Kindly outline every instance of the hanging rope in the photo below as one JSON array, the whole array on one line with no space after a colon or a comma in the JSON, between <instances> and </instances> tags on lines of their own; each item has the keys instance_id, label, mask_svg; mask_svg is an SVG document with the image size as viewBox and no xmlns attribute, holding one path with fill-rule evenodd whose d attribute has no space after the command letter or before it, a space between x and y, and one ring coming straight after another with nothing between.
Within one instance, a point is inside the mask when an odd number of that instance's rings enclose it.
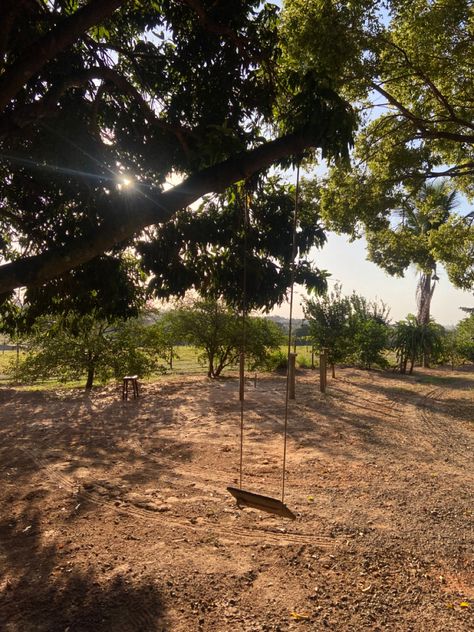
<instances>
[{"instance_id":1,"label":"hanging rope","mask_svg":"<svg viewBox=\"0 0 474 632\"><path fill-rule=\"evenodd\" d=\"M294 209L292 239L291 263L290 282L290 300L289 323L288 341L287 362L286 392L285 401L284 432L283 458L282 473L282 489L281 500L284 504L285 490L286 460L287 452L287 433L288 423L289 401L290 379L290 361L292 334L293 303L294 295L295 270L297 249L296 236L297 223L298 219L299 200L300 163L298 161L296 175L295 202Z\"/></svg>"},{"instance_id":2,"label":"hanging rope","mask_svg":"<svg viewBox=\"0 0 474 632\"><path fill-rule=\"evenodd\" d=\"M240 481L239 489L230 486L226 488L236 499L239 507L244 506L251 507L294 520L296 516L284 503L287 442L287 434L290 378L289 371L289 356L291 352L292 321L294 286L295 278L296 238L299 198L299 164L298 162L295 197L295 205L293 221L293 230L290 283L291 287L290 294L290 311L288 345L288 363L285 404L284 435L282 492L281 500L259 494L242 489L243 477L243 443L245 396L245 362L246 340L246 322L248 306L247 301L247 241L249 220L249 201L248 192L244 189L242 228L243 234L242 271L242 337L240 357Z\"/></svg>"},{"instance_id":3,"label":"hanging rope","mask_svg":"<svg viewBox=\"0 0 474 632\"><path fill-rule=\"evenodd\" d=\"M249 218L248 193L244 184L244 198L242 220L243 241L242 262L242 330L242 337L239 368L240 388L239 392L240 404L240 485L242 489L243 469L243 442L244 426L245 392L245 366L246 344L246 329L247 307L247 233Z\"/></svg>"}]
</instances>

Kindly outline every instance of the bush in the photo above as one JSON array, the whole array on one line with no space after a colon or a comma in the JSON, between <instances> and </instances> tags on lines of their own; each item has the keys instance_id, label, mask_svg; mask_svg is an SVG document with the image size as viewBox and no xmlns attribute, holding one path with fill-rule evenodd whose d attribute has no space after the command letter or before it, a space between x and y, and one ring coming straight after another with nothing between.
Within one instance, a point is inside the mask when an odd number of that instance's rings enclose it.
<instances>
[{"instance_id":1,"label":"bush","mask_svg":"<svg viewBox=\"0 0 474 632\"><path fill-rule=\"evenodd\" d=\"M278 349L268 354L265 364L262 368L267 371L280 371L287 370L288 364L288 360L287 355L283 353L280 349Z\"/></svg>"},{"instance_id":2,"label":"bush","mask_svg":"<svg viewBox=\"0 0 474 632\"><path fill-rule=\"evenodd\" d=\"M353 361L362 367L370 370L374 364L382 368L387 368L389 364L384 354L389 342L389 330L386 324L378 322L375 319L369 318L367 319L356 319L354 323L354 352L352 356Z\"/></svg>"}]
</instances>

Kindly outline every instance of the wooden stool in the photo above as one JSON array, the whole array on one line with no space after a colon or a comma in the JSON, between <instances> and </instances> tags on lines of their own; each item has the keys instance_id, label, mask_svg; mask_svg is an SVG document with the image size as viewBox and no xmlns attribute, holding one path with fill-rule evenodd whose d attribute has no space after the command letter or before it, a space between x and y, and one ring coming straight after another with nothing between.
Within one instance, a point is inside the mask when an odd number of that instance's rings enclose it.
<instances>
[{"instance_id":1,"label":"wooden stool","mask_svg":"<svg viewBox=\"0 0 474 632\"><path fill-rule=\"evenodd\" d=\"M138 379L138 375L132 376L125 376L123 379L122 400L128 400L128 388L130 383L132 385L133 393L133 398L137 398L139 396Z\"/></svg>"}]
</instances>

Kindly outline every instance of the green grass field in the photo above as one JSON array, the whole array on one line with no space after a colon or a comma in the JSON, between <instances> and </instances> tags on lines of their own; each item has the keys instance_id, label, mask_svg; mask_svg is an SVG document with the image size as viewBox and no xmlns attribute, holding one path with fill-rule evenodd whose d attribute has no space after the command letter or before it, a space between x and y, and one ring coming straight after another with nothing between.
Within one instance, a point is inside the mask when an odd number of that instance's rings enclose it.
<instances>
[{"instance_id":1,"label":"green grass field","mask_svg":"<svg viewBox=\"0 0 474 632\"><path fill-rule=\"evenodd\" d=\"M177 346L174 351L174 356L172 364L172 369L168 369L165 375L184 375L188 374L195 375L206 375L207 367L198 361L199 352L196 348L189 346ZM16 361L17 356L16 351L5 351L0 353L0 384L6 385L13 384L12 371ZM76 388L84 385L85 377L84 381L62 382L53 379L41 382L37 382L32 385L15 385L25 389L52 388ZM311 347L307 346L298 346L296 351L297 353L297 365L303 368L311 368ZM146 381L163 378L163 373L151 374L146 379ZM279 348L283 356L286 357L287 351L287 346L283 345ZM234 370L238 367L230 367L224 371L224 375L230 371ZM24 357L24 352L20 352L19 358ZM318 360L317 355L315 355L315 359L316 367Z\"/></svg>"}]
</instances>

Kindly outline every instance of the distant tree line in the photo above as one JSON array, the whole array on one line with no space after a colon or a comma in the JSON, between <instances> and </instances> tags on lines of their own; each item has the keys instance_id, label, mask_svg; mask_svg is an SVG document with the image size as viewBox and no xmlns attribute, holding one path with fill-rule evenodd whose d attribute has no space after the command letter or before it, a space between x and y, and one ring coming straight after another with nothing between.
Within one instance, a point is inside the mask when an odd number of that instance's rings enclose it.
<instances>
[{"instance_id":1,"label":"distant tree line","mask_svg":"<svg viewBox=\"0 0 474 632\"><path fill-rule=\"evenodd\" d=\"M218 378L224 370L237 367L241 351L245 351L247 370L270 370L286 367L286 356L282 350L288 339L283 327L268 318L241 315L222 301L198 298L163 313L150 309L142 311L138 317L124 318L107 318L96 310L85 315L72 311L38 317L31 323L24 317L15 329L15 339L26 352L12 362L11 373L20 383L29 383L51 379L64 382L84 379L86 388L132 373L143 377L172 369L174 360L179 357L179 346L188 345L196 348L198 363L204 367L209 378ZM305 304L306 321L294 332L315 350L326 349L333 374L338 363L350 364L365 369L393 367L403 373L412 373L416 364L422 364L428 357L432 364L449 363L452 367L467 362L474 362L474 314L469 314L452 330L447 330L433 321L421 324L413 314L392 325L389 320L389 308L382 302L369 300L355 293L349 296L342 295L342 287L337 284L331 292L307 300Z\"/></svg>"},{"instance_id":2,"label":"distant tree line","mask_svg":"<svg viewBox=\"0 0 474 632\"><path fill-rule=\"evenodd\" d=\"M452 367L467 362L474 362L474 313L465 318L452 330L448 330L431 319L427 322L411 314L394 324L389 323L389 310L383 302L370 301L354 293L350 296L343 296L340 285L336 285L332 292L306 301L305 311L309 326L310 336L318 349L327 349L328 359L334 372L334 365L338 363L352 363L369 370L374 366L389 368L391 356L395 361L394 367L402 373L412 373L416 364L427 364L427 359L434 364L449 363Z\"/></svg>"}]
</instances>

